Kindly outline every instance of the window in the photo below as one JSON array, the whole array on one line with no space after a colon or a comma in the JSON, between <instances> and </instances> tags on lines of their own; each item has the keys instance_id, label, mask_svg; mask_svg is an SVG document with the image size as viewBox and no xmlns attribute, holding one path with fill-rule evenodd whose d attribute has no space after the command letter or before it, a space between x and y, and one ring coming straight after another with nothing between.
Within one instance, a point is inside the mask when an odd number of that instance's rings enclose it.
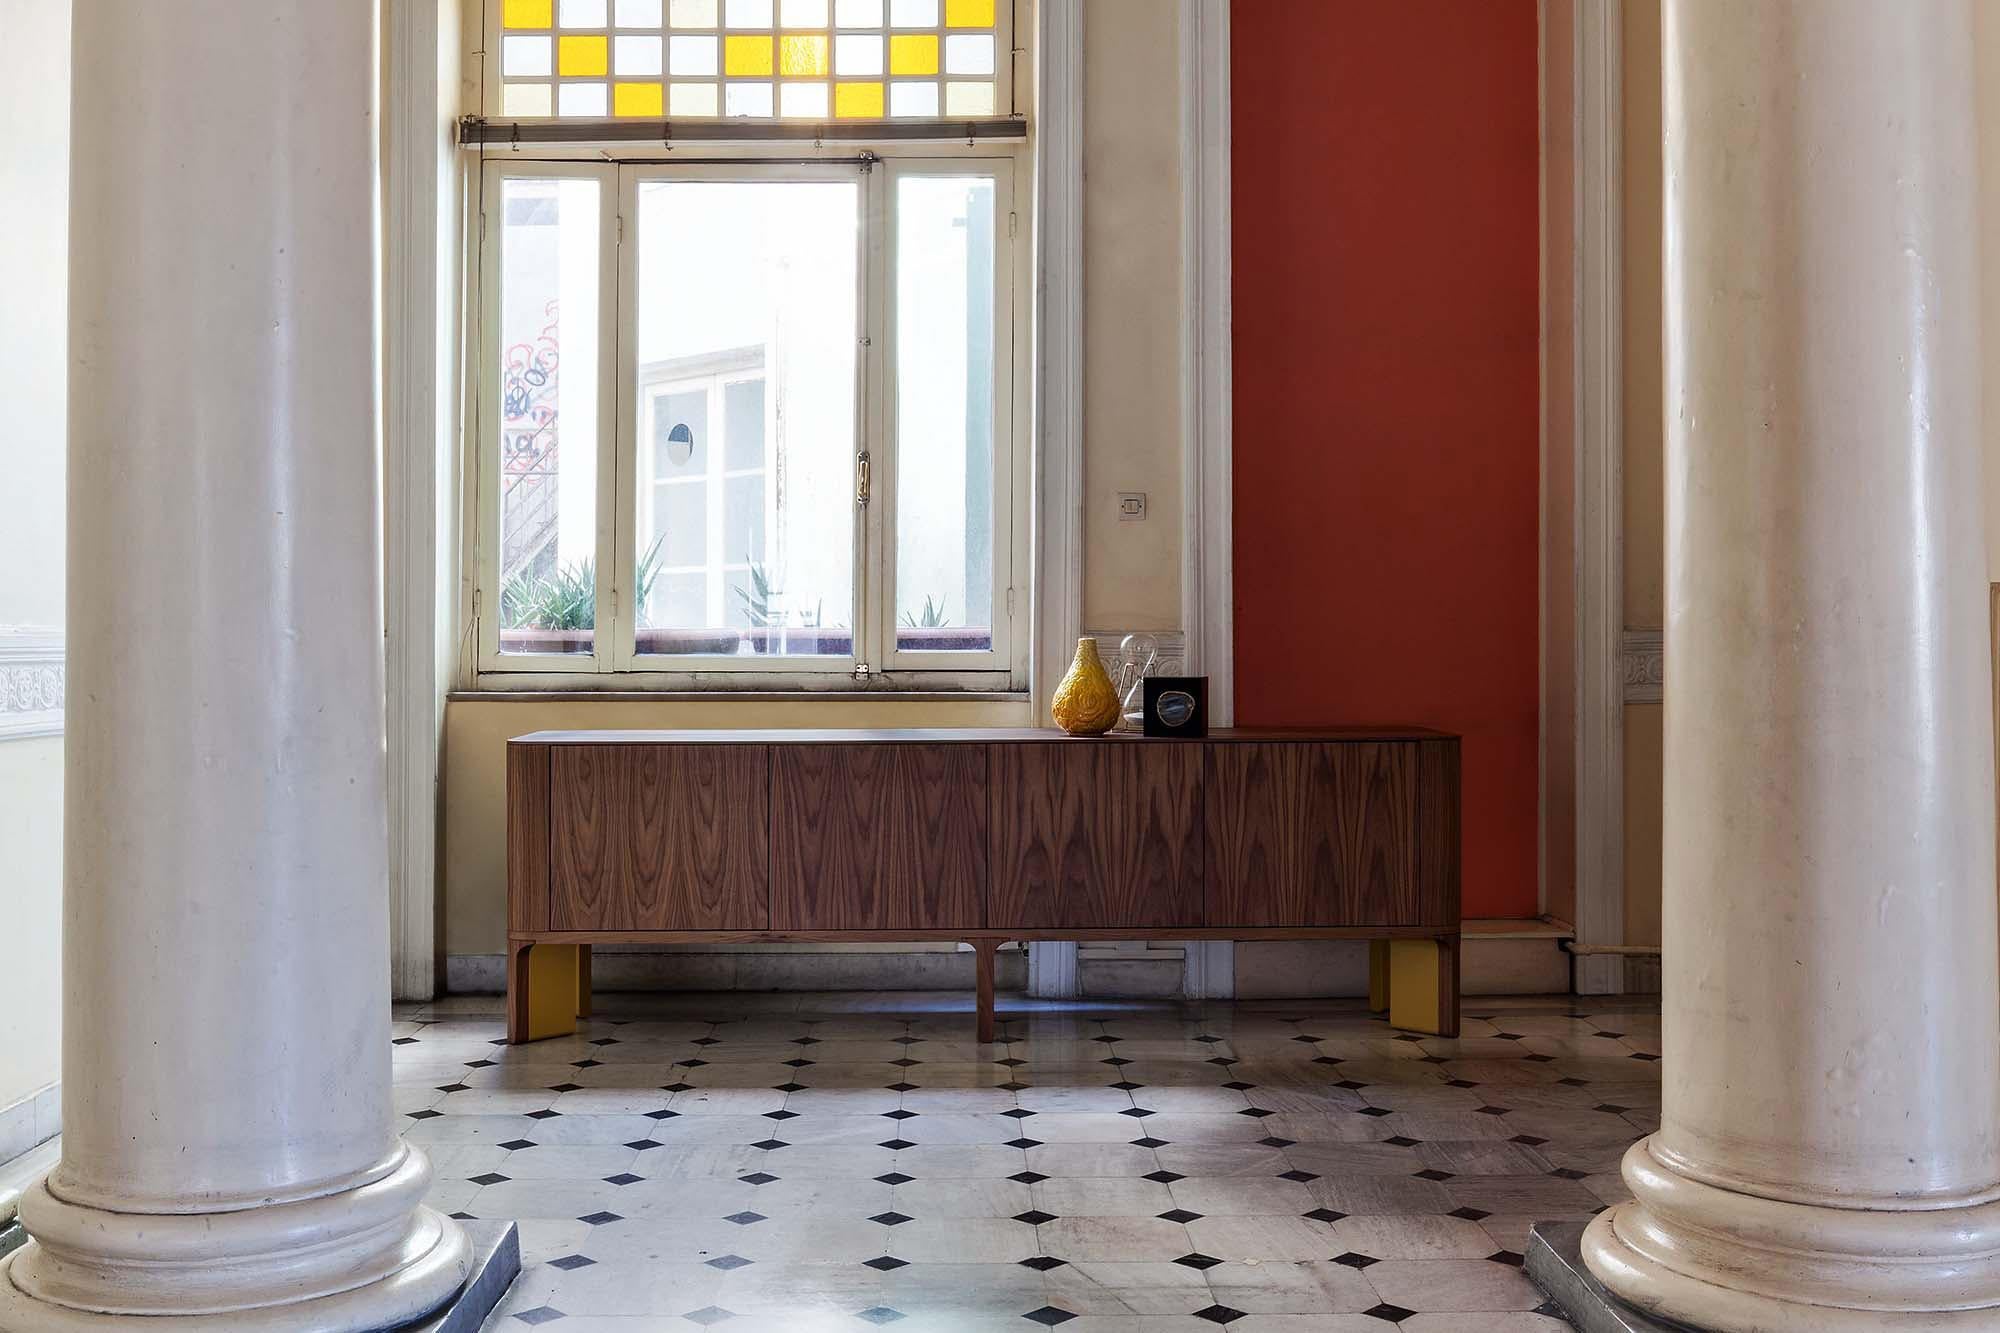
<instances>
[{"instance_id":1,"label":"window","mask_svg":"<svg viewBox=\"0 0 2000 1333\"><path fill-rule=\"evenodd\" d=\"M880 675L921 687L1018 688L1025 679L1025 603L1026 449L1017 444L1020 339L1014 157L989 151L960 157L862 155L839 161L635 163L522 160L513 152L484 166L478 515L473 525L480 673L503 685L621 673L635 687L807 685Z\"/></svg>"},{"instance_id":2,"label":"window","mask_svg":"<svg viewBox=\"0 0 2000 1333\"><path fill-rule=\"evenodd\" d=\"M985 118L1008 111L1011 0L597 0L493 0L499 35L499 78L492 85L487 113L509 119L724 118L857 121Z\"/></svg>"}]
</instances>

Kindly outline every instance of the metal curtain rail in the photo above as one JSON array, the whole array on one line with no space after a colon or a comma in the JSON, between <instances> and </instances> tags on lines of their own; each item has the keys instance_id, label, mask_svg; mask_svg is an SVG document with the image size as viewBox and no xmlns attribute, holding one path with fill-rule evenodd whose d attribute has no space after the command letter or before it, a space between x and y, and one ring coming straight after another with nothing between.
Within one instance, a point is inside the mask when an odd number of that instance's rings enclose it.
<instances>
[{"instance_id":1,"label":"metal curtain rail","mask_svg":"<svg viewBox=\"0 0 2000 1333\"><path fill-rule=\"evenodd\" d=\"M568 145L651 143L755 143L1019 141L1027 139L1027 123L1023 117L996 117L958 121L884 121L812 123L742 119L712 119L689 121L623 119L502 121L467 116L459 122L459 144L466 146Z\"/></svg>"}]
</instances>

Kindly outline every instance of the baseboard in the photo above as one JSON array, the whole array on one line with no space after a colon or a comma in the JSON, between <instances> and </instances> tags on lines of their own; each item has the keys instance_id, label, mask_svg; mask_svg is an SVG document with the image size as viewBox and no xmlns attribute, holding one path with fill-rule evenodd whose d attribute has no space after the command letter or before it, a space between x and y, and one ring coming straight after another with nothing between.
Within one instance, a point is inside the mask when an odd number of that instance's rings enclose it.
<instances>
[{"instance_id":1,"label":"baseboard","mask_svg":"<svg viewBox=\"0 0 2000 1333\"><path fill-rule=\"evenodd\" d=\"M680 946L670 949L600 949L593 956L593 985L600 991L962 990L974 986L974 955L968 951L871 952L710 950ZM1365 996L1368 990L1367 941L1238 941L1233 950L1234 995L1241 1000ZM1464 995L1552 994L1570 990L1569 955L1562 950L1558 933L1467 932L1461 944L1461 984ZM1172 950L1124 953L1096 948L1078 966L1079 993L1098 998L1165 998L1183 995L1188 959ZM453 954L446 958L445 989L452 994L499 994L505 992L505 956L498 954ZM1027 951L1005 949L996 959L996 987L1004 992L1027 988ZM1631 968L1635 990L1643 984L1640 968Z\"/></svg>"},{"instance_id":2,"label":"baseboard","mask_svg":"<svg viewBox=\"0 0 2000 1333\"><path fill-rule=\"evenodd\" d=\"M763 991L970 990L975 984L975 955L969 951L855 952L632 950L593 950L592 985L598 991ZM505 991L506 967L504 954L453 954L446 957L445 988L451 994L499 994ZM1025 950L1004 950L996 956L995 988L1008 991L1024 990L1028 978Z\"/></svg>"},{"instance_id":3,"label":"baseboard","mask_svg":"<svg viewBox=\"0 0 2000 1333\"><path fill-rule=\"evenodd\" d=\"M61 1132L61 1084L57 1081L0 1110L0 1163L8 1162L27 1153Z\"/></svg>"}]
</instances>

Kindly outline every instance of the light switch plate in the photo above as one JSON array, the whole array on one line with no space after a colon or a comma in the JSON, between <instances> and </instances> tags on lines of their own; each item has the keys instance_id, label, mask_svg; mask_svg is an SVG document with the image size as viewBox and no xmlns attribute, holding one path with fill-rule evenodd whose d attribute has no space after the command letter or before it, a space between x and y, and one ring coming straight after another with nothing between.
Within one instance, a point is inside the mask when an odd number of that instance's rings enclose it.
<instances>
[{"instance_id":1,"label":"light switch plate","mask_svg":"<svg viewBox=\"0 0 2000 1333\"><path fill-rule=\"evenodd\" d=\"M1147 515L1147 493L1128 492L1118 494L1119 521L1143 521Z\"/></svg>"}]
</instances>

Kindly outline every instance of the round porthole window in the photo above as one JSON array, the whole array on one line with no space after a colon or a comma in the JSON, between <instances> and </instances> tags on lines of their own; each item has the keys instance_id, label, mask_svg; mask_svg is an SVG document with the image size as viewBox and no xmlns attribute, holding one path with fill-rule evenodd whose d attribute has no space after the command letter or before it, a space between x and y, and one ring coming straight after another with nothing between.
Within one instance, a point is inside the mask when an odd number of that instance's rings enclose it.
<instances>
[{"instance_id":1,"label":"round porthole window","mask_svg":"<svg viewBox=\"0 0 2000 1333\"><path fill-rule=\"evenodd\" d=\"M673 425L667 435L667 456L670 463L675 466L684 466L691 458L694 448L694 436L691 427L684 422Z\"/></svg>"}]
</instances>

